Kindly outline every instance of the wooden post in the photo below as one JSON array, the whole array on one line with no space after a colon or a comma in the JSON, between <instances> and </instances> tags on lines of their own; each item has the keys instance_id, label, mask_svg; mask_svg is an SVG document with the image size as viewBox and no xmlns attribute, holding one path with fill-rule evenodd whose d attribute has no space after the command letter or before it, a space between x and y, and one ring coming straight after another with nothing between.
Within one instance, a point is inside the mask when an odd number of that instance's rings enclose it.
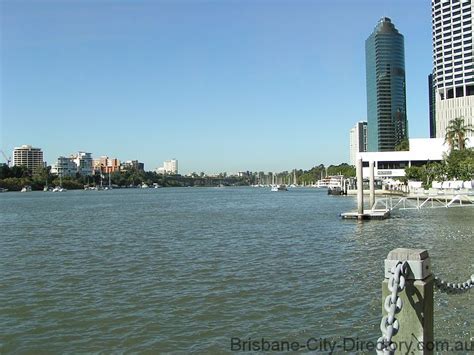
<instances>
[{"instance_id":1,"label":"wooden post","mask_svg":"<svg viewBox=\"0 0 474 355\"><path fill-rule=\"evenodd\" d=\"M374 170L375 162L371 161L369 163L369 185L370 193L369 202L369 206L371 209L374 208L375 202L375 187Z\"/></svg>"},{"instance_id":2,"label":"wooden post","mask_svg":"<svg viewBox=\"0 0 474 355\"><path fill-rule=\"evenodd\" d=\"M362 164L362 160L360 157L357 161L356 171L357 185L357 192L358 214L358 219L362 219L363 217L364 212L363 193L363 179Z\"/></svg>"},{"instance_id":3,"label":"wooden post","mask_svg":"<svg viewBox=\"0 0 474 355\"><path fill-rule=\"evenodd\" d=\"M389 270L400 261L407 261L408 265L405 287L399 294L403 302L403 306L400 312L395 315L399 323L399 331L393 336L392 341L396 344L398 351L395 353L407 353L419 355L433 354L433 286L434 280L431 269L429 256L427 250L415 249L398 248L393 250L389 253L385 262L385 279L382 284L382 309L383 315L387 315L384 306L385 298L391 293L388 289L388 280L391 274Z\"/></svg>"}]
</instances>

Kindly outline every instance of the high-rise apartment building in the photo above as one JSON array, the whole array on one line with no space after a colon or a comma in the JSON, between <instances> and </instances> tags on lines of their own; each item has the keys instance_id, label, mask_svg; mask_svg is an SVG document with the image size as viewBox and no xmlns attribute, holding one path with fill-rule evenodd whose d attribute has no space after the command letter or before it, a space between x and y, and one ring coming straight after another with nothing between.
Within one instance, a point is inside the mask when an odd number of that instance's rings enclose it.
<instances>
[{"instance_id":1,"label":"high-rise apartment building","mask_svg":"<svg viewBox=\"0 0 474 355\"><path fill-rule=\"evenodd\" d=\"M373 32L365 42L366 58L367 109L368 151L393 151L397 145L408 138L408 129L406 109L406 91L404 45L404 38L395 27L389 18L383 17L378 23Z\"/></svg>"},{"instance_id":2,"label":"high-rise apartment building","mask_svg":"<svg viewBox=\"0 0 474 355\"><path fill-rule=\"evenodd\" d=\"M473 41L473 31L472 18L474 6L471 0L431 0L432 12L433 65L433 86L435 106L434 110L435 116L435 133L437 138L445 138L446 129L452 119L463 116L466 124L474 124L474 90Z\"/></svg>"},{"instance_id":3,"label":"high-rise apartment building","mask_svg":"<svg viewBox=\"0 0 474 355\"><path fill-rule=\"evenodd\" d=\"M13 153L13 166L24 166L33 172L33 173L37 171L37 169L44 167L43 154L41 148L35 148L30 145L23 145L20 147L15 147Z\"/></svg>"},{"instance_id":4,"label":"high-rise apartment building","mask_svg":"<svg viewBox=\"0 0 474 355\"><path fill-rule=\"evenodd\" d=\"M178 172L178 162L176 159L172 159L164 162L163 167L165 172L168 173L173 174L177 174Z\"/></svg>"},{"instance_id":5,"label":"high-rise apartment building","mask_svg":"<svg viewBox=\"0 0 474 355\"><path fill-rule=\"evenodd\" d=\"M355 166L357 157L357 153L362 152L367 152L367 122L363 121L359 121L350 131L350 164Z\"/></svg>"}]
</instances>

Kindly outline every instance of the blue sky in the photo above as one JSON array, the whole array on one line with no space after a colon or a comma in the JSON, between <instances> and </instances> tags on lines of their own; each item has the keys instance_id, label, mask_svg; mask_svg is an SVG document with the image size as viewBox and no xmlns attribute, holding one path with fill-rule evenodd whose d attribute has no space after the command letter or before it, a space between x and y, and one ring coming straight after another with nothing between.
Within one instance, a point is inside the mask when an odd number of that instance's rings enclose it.
<instances>
[{"instance_id":1,"label":"blue sky","mask_svg":"<svg viewBox=\"0 0 474 355\"><path fill-rule=\"evenodd\" d=\"M181 172L279 171L296 168L308 169L317 164L336 164L349 161L349 129L358 121L366 118L365 60L365 42L381 16L389 16L405 38L407 105L410 137L429 137L427 76L431 70L431 27L430 2L426 0L360 0L268 1L258 0L184 1L120 1L98 0L50 1L2 0L0 4L1 18L1 72L0 83L1 95L0 148L10 155L14 145L31 144L42 148L49 164L59 155L68 155L79 150L92 152L94 156L107 155L123 160L140 159L148 171L160 166L163 160L178 158Z\"/></svg>"}]
</instances>

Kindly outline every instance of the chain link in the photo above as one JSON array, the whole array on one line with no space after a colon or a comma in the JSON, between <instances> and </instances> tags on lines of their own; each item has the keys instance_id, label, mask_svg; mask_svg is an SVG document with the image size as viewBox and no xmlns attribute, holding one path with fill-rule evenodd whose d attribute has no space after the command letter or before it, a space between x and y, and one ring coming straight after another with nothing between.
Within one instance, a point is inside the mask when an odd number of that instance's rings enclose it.
<instances>
[{"instance_id":1,"label":"chain link","mask_svg":"<svg viewBox=\"0 0 474 355\"><path fill-rule=\"evenodd\" d=\"M474 274L472 275L471 275L470 279L463 283L450 283L443 280L435 276L434 281L435 286L440 290L444 292L451 293L461 293L469 291L472 288L474 288Z\"/></svg>"},{"instance_id":2,"label":"chain link","mask_svg":"<svg viewBox=\"0 0 474 355\"><path fill-rule=\"evenodd\" d=\"M384 307L388 315L382 317L380 328L383 335L377 341L377 355L394 355L396 347L392 342L392 338L398 331L400 327L398 320L394 316L400 312L403 306L402 300L398 295L405 287L405 278L408 264L405 262L398 262L391 270L391 275L388 281L388 289L392 293L385 298Z\"/></svg>"}]
</instances>

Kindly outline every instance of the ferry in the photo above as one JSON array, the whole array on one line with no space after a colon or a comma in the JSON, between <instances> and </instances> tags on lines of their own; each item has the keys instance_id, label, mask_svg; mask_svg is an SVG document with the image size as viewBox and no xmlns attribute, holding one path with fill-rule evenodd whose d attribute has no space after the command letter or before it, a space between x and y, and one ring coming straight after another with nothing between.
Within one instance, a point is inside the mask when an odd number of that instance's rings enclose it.
<instances>
[{"instance_id":1,"label":"ferry","mask_svg":"<svg viewBox=\"0 0 474 355\"><path fill-rule=\"evenodd\" d=\"M344 176L342 175L334 175L336 176L331 176L328 185L328 195L341 195L345 194L344 187Z\"/></svg>"}]
</instances>

